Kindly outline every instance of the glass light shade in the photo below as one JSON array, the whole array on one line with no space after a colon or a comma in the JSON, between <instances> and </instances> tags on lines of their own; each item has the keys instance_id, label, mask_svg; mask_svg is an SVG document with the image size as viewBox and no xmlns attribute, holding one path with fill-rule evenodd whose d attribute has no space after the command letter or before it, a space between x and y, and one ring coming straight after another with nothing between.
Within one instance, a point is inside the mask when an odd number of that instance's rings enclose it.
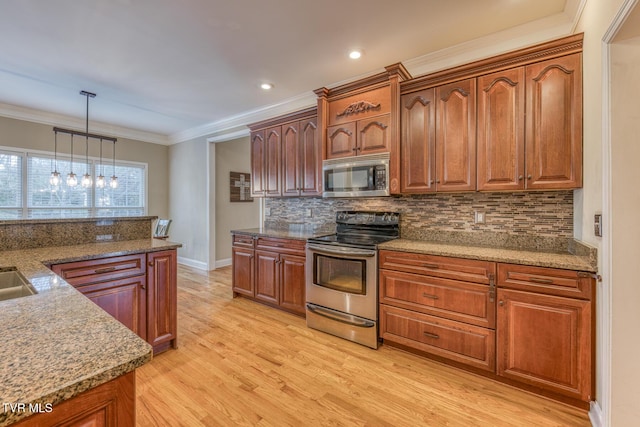
<instances>
[{"instance_id":1,"label":"glass light shade","mask_svg":"<svg viewBox=\"0 0 640 427\"><path fill-rule=\"evenodd\" d=\"M118 187L118 179L115 175L111 177L110 183L110 187L114 189Z\"/></svg>"},{"instance_id":2,"label":"glass light shade","mask_svg":"<svg viewBox=\"0 0 640 427\"><path fill-rule=\"evenodd\" d=\"M99 175L96 179L96 187L99 188L104 188L106 185L106 180L104 176L103 175Z\"/></svg>"},{"instance_id":3,"label":"glass light shade","mask_svg":"<svg viewBox=\"0 0 640 427\"><path fill-rule=\"evenodd\" d=\"M66 180L67 186L72 187L73 187L77 186L78 182L76 173L70 172L68 175Z\"/></svg>"},{"instance_id":4,"label":"glass light shade","mask_svg":"<svg viewBox=\"0 0 640 427\"><path fill-rule=\"evenodd\" d=\"M51 173L51 175L49 181L51 185L56 186L60 184L61 180L60 173L56 170Z\"/></svg>"},{"instance_id":5,"label":"glass light shade","mask_svg":"<svg viewBox=\"0 0 640 427\"><path fill-rule=\"evenodd\" d=\"M81 184L83 188L88 188L92 186L92 180L91 176L87 173L83 175L81 182Z\"/></svg>"}]
</instances>

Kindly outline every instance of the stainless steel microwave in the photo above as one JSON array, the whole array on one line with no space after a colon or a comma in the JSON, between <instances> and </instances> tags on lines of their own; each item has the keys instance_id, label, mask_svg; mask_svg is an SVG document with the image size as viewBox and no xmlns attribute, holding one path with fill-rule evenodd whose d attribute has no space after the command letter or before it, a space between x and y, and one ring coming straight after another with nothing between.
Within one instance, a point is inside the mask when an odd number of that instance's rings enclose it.
<instances>
[{"instance_id":1,"label":"stainless steel microwave","mask_svg":"<svg viewBox=\"0 0 640 427\"><path fill-rule=\"evenodd\" d=\"M323 197L370 197L389 196L389 152L380 154L363 155L323 161Z\"/></svg>"}]
</instances>

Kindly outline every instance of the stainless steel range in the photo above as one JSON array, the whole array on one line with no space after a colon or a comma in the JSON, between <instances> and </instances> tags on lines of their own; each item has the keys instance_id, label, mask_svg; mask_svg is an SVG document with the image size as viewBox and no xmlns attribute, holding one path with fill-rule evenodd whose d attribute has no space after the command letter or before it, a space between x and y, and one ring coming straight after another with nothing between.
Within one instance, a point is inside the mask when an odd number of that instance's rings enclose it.
<instances>
[{"instance_id":1,"label":"stainless steel range","mask_svg":"<svg viewBox=\"0 0 640 427\"><path fill-rule=\"evenodd\" d=\"M336 213L337 234L309 239L307 244L306 287L306 316L307 326L362 344L375 349L378 345L378 295L377 272L377 245L399 237L399 214L395 212L377 212L341 211Z\"/></svg>"}]
</instances>

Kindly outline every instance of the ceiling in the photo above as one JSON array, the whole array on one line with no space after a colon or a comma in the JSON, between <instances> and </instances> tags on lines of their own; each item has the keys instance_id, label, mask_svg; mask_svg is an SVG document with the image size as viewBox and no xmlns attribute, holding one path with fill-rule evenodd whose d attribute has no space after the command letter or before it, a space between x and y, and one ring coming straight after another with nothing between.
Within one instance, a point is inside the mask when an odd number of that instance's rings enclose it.
<instances>
[{"instance_id":1,"label":"ceiling","mask_svg":"<svg viewBox=\"0 0 640 427\"><path fill-rule=\"evenodd\" d=\"M180 0L14 0L0 3L0 115L62 125L69 123L84 128L86 98L78 93L83 89L98 94L90 103L90 130L132 135L136 139L166 144L243 125L261 116L313 104L313 89L332 86L382 70L384 66L402 61L414 76L435 67L447 67L441 59L459 52L480 52L477 43L506 49L534 30L540 39L568 34L579 10L578 0L352 0ZM347 53L354 48L365 50L360 60L349 60ZM265 81L275 85L268 93L258 87Z\"/></svg>"}]
</instances>

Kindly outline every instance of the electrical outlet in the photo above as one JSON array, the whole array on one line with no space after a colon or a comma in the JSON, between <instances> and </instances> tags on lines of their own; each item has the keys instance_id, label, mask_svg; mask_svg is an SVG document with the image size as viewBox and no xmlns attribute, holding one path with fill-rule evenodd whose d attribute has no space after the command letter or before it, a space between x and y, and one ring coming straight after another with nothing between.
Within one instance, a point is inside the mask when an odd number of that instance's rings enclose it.
<instances>
[{"instance_id":1,"label":"electrical outlet","mask_svg":"<svg viewBox=\"0 0 640 427\"><path fill-rule=\"evenodd\" d=\"M474 216L474 222L477 224L484 224L485 222L485 212L477 211L475 211Z\"/></svg>"},{"instance_id":2,"label":"electrical outlet","mask_svg":"<svg viewBox=\"0 0 640 427\"><path fill-rule=\"evenodd\" d=\"M306 209L305 210L305 217L310 218L312 217L312 209L310 208Z\"/></svg>"},{"instance_id":3,"label":"electrical outlet","mask_svg":"<svg viewBox=\"0 0 640 427\"><path fill-rule=\"evenodd\" d=\"M600 237L602 237L602 214L598 213L594 215L594 230L595 236Z\"/></svg>"},{"instance_id":4,"label":"electrical outlet","mask_svg":"<svg viewBox=\"0 0 640 427\"><path fill-rule=\"evenodd\" d=\"M268 207L267 206L264 210L265 217L266 216L270 216L271 214L271 209Z\"/></svg>"}]
</instances>

